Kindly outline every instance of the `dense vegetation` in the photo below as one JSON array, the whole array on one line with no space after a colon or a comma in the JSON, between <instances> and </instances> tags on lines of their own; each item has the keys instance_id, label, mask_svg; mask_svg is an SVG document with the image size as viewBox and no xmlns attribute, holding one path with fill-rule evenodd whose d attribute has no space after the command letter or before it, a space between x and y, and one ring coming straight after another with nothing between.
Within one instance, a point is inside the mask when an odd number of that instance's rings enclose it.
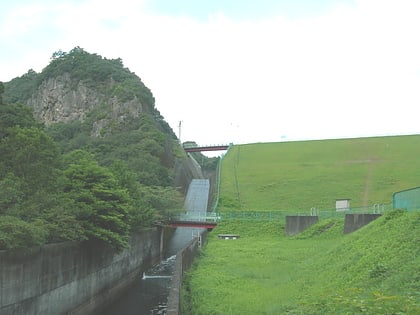
<instances>
[{"instance_id":1,"label":"dense vegetation","mask_svg":"<svg viewBox=\"0 0 420 315\"><path fill-rule=\"evenodd\" d=\"M393 137L246 145L233 147L222 161L222 172L220 210L222 221L209 237L209 242L186 279L183 295L183 306L185 314L394 314L420 314L420 304L420 211L390 210L372 223L349 235L343 235L343 219L335 217L324 219L298 236L288 237L284 235L284 219L266 220L257 220L248 215L239 220L233 213L269 210L284 210L288 212L309 212L309 207L316 206L320 209L332 209L336 198L349 197L355 207L376 203L391 203L393 192L418 185L419 165L417 159L420 136ZM220 233L236 233L241 237L234 241L221 240L216 237Z\"/></svg>"},{"instance_id":2,"label":"dense vegetation","mask_svg":"<svg viewBox=\"0 0 420 315\"><path fill-rule=\"evenodd\" d=\"M182 196L173 186L174 157L182 154L174 134L155 108L153 96L137 76L124 67L120 59L108 60L77 47L68 53L60 52L54 53L50 64L39 74L31 70L26 74L0 86L0 249L10 249L66 240L86 240L106 242L118 250L128 246L129 232L149 227L154 222L161 219L169 209L179 209L182 205ZM140 99L146 110L140 116L111 121L112 126L101 137L93 137L90 133L95 122L104 118L111 119L109 106L100 106L87 113L86 120L54 124L47 128L35 120L29 107L24 105L44 80L69 73L75 88L80 81L105 97L116 97L122 102L135 98Z\"/></svg>"},{"instance_id":3,"label":"dense vegetation","mask_svg":"<svg viewBox=\"0 0 420 315\"><path fill-rule=\"evenodd\" d=\"M190 152L192 153L188 153L194 158L194 160L198 162L204 172L212 172L216 170L219 162L219 157L208 157L202 153L200 152ZM196 142L192 141L188 141L183 143L184 148L193 147L197 147L198 145Z\"/></svg>"}]
</instances>

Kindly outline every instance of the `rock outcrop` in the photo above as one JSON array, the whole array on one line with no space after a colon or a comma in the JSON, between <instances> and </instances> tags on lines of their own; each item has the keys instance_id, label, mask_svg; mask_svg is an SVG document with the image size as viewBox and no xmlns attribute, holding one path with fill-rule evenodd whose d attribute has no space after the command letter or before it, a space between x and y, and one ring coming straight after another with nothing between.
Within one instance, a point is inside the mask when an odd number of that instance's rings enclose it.
<instances>
[{"instance_id":1,"label":"rock outcrop","mask_svg":"<svg viewBox=\"0 0 420 315\"><path fill-rule=\"evenodd\" d=\"M48 126L60 122L84 121L88 113L95 109L99 108L103 109L102 117L94 121L92 128L91 135L95 137L103 136L107 132L105 131L112 123L125 121L129 117L137 118L143 112L144 108L143 104L136 97L131 100L122 103L116 96L110 97L105 93L101 94L95 89L90 89L83 81L74 82L69 74L64 74L54 78L50 78L42 82L36 91L27 102L28 106L32 107L36 119ZM112 89L114 83L110 82L107 89Z\"/></svg>"}]
</instances>

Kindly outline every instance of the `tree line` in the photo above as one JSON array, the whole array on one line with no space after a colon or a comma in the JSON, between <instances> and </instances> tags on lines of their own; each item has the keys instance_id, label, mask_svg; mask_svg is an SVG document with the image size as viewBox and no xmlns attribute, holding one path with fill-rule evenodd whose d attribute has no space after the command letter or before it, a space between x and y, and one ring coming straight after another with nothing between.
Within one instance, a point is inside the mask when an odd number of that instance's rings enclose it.
<instances>
[{"instance_id":1,"label":"tree line","mask_svg":"<svg viewBox=\"0 0 420 315\"><path fill-rule=\"evenodd\" d=\"M0 249L13 249L69 240L105 242L117 250L127 248L130 232L150 227L155 222L164 219L168 210L181 208L183 197L173 186L173 174L174 156L178 154L175 135L154 107L154 98L148 89L138 83L140 79L130 78L128 70L123 67L121 60L104 60L99 56L86 53L82 50L76 49L69 54L63 53L55 54L49 66L40 74L30 71L24 76L0 86ZM85 80L100 89L106 77L121 78L122 82L138 82L124 87L122 98L137 95L153 110L137 118L129 118L114 129L105 137L92 138L89 134L98 113L91 113L84 122L60 123L47 127L35 120L30 108L22 104L35 87L39 86L40 78L56 75L69 70L77 80ZM75 64L71 64L75 57L79 58ZM82 70L89 65L90 71Z\"/></svg>"},{"instance_id":2,"label":"tree line","mask_svg":"<svg viewBox=\"0 0 420 315\"><path fill-rule=\"evenodd\" d=\"M0 104L0 249L10 249L70 240L101 240L119 250L127 246L130 232L149 227L155 221L163 218L166 210L180 207L182 199L178 192L171 186L145 185L138 180L137 174L130 170L124 161L116 159L108 167L100 165L93 153L83 149L76 149L64 154L60 154L60 148L42 125L35 121L29 108L23 105L14 105Z\"/></svg>"}]
</instances>

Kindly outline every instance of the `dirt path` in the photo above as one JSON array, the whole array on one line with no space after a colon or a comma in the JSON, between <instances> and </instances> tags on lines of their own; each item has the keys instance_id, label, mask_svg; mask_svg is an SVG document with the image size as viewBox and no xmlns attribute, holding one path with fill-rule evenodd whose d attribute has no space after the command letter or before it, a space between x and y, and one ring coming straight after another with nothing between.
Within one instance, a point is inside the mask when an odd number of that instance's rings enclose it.
<instances>
[{"instance_id":1,"label":"dirt path","mask_svg":"<svg viewBox=\"0 0 420 315\"><path fill-rule=\"evenodd\" d=\"M365 182L365 186L362 201L362 206L364 207L368 207L370 188L371 190L373 172L374 162L370 161L368 164L368 169L366 178Z\"/></svg>"}]
</instances>

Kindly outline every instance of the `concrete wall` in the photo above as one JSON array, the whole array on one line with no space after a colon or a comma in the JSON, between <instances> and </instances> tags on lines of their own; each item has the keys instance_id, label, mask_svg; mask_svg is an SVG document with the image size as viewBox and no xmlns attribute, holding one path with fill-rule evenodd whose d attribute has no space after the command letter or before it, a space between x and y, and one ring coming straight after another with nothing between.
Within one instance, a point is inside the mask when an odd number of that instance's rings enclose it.
<instances>
[{"instance_id":1,"label":"concrete wall","mask_svg":"<svg viewBox=\"0 0 420 315\"><path fill-rule=\"evenodd\" d=\"M178 159L176 161L174 178L174 182L175 186L181 188L181 192L185 195L187 192L190 183L192 179L203 179L204 177L201 168L197 162L188 154L186 158Z\"/></svg>"},{"instance_id":2,"label":"concrete wall","mask_svg":"<svg viewBox=\"0 0 420 315\"><path fill-rule=\"evenodd\" d=\"M133 235L130 242L130 248L120 253L112 252L108 247L92 246L87 243L69 242L45 245L17 251L0 251L0 315L24 315L41 314L45 315L70 314L80 315L97 313L132 284L134 280L153 264L159 261L162 248L159 243L163 240L165 244L172 235L171 230L166 230L163 238L158 228L139 234ZM175 185L185 192L192 178L204 178L198 164L189 157L178 159L175 168Z\"/></svg>"},{"instance_id":3,"label":"concrete wall","mask_svg":"<svg viewBox=\"0 0 420 315\"><path fill-rule=\"evenodd\" d=\"M381 216L381 214L346 214L345 216L344 229L344 234L347 234L353 232L362 227Z\"/></svg>"},{"instance_id":4,"label":"concrete wall","mask_svg":"<svg viewBox=\"0 0 420 315\"><path fill-rule=\"evenodd\" d=\"M155 229L139 234L133 235L130 242L130 248L120 253L113 252L107 247L86 243L70 242L41 246L19 251L0 251L0 315L24 315L41 314L45 315L70 314L90 314L105 304L118 292L132 283L133 279L139 275L148 267L159 259L161 234L159 230Z\"/></svg>"},{"instance_id":5,"label":"concrete wall","mask_svg":"<svg viewBox=\"0 0 420 315\"><path fill-rule=\"evenodd\" d=\"M312 225L318 222L318 216L300 216L297 215L293 216L286 216L286 225L285 230L286 234L290 236L295 235L301 232Z\"/></svg>"},{"instance_id":6,"label":"concrete wall","mask_svg":"<svg viewBox=\"0 0 420 315\"><path fill-rule=\"evenodd\" d=\"M177 315L181 314L181 302L182 284L184 273L190 269L199 249L200 242L199 238L194 238L189 244L177 253L176 258L174 272L172 278L171 284L171 288L169 292L168 300L167 315ZM204 231L201 235L201 245L205 244L207 237L208 232Z\"/></svg>"}]
</instances>

